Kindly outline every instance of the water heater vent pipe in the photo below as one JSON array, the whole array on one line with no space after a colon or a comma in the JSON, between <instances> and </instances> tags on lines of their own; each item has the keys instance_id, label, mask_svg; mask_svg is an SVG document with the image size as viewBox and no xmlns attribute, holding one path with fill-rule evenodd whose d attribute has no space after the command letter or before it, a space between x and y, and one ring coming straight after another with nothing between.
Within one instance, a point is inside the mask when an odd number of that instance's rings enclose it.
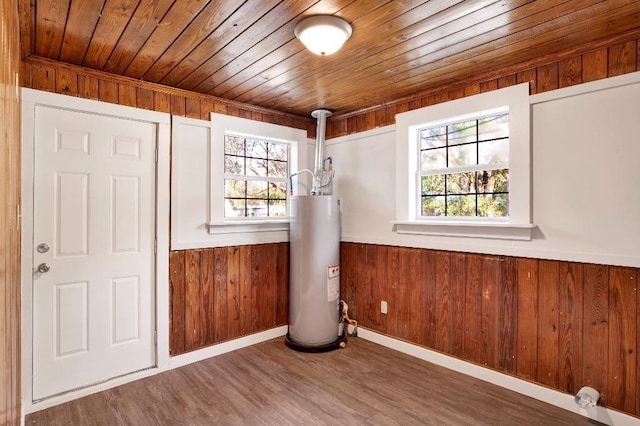
<instances>
[{"instance_id":1,"label":"water heater vent pipe","mask_svg":"<svg viewBox=\"0 0 640 426\"><path fill-rule=\"evenodd\" d=\"M317 120L316 140L315 151L315 162L314 175L312 187L312 193L317 194L321 194L322 182L324 167L324 163L323 150L325 142L326 124L326 118L332 114L331 111L324 109L317 109L311 112L311 116Z\"/></svg>"}]
</instances>

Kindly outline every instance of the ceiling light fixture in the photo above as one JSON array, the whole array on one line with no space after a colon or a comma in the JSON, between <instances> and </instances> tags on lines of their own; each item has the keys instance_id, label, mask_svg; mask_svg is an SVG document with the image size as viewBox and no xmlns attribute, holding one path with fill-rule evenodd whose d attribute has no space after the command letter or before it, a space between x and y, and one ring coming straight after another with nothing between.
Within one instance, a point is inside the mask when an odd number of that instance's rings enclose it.
<instances>
[{"instance_id":1,"label":"ceiling light fixture","mask_svg":"<svg viewBox=\"0 0 640 426\"><path fill-rule=\"evenodd\" d=\"M352 35L352 28L346 21L338 17L330 15L315 15L307 18L301 21L296 25L294 33L297 38L312 52L318 55L330 55L340 49L344 43Z\"/></svg>"}]
</instances>

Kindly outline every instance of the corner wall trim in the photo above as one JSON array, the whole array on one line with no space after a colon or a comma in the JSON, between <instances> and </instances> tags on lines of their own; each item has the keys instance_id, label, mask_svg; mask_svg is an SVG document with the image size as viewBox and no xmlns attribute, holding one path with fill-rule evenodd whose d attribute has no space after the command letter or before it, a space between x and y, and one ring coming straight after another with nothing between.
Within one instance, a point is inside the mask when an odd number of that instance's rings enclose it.
<instances>
[{"instance_id":1,"label":"corner wall trim","mask_svg":"<svg viewBox=\"0 0 640 426\"><path fill-rule=\"evenodd\" d=\"M358 327L358 337L372 342L446 368L481 380L541 401L599 422L614 426L640 426L640 419L620 412L599 406L591 409L583 409L576 405L573 396L486 368L446 355L409 343L392 338L364 328Z\"/></svg>"}]
</instances>

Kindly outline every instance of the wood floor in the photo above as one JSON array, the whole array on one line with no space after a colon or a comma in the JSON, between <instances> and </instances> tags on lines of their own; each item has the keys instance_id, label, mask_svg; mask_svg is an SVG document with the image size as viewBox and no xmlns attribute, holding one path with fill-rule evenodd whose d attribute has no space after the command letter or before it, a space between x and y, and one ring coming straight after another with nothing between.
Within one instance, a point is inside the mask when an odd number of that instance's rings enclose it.
<instances>
[{"instance_id":1,"label":"wood floor","mask_svg":"<svg viewBox=\"0 0 640 426\"><path fill-rule=\"evenodd\" d=\"M300 353L288 349L281 339L276 339L160 374L29 415L25 425L282 425L364 424L387 425L569 425L594 424L587 419L535 400L420 360L358 338L350 338L345 349L323 354Z\"/></svg>"}]
</instances>

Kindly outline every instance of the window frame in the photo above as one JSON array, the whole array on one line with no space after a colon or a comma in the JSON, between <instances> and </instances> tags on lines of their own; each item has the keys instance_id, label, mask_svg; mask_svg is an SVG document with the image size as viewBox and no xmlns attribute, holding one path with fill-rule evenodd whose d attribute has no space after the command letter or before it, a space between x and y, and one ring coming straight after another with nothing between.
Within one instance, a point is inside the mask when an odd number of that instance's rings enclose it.
<instances>
[{"instance_id":1,"label":"window frame","mask_svg":"<svg viewBox=\"0 0 640 426\"><path fill-rule=\"evenodd\" d=\"M400 234L415 234L531 240L531 230L534 226L531 221L531 119L529 99L529 84L525 83L410 111L396 115L396 219L393 223L395 231ZM417 129L451 123L482 116L501 109L509 112L509 216L496 218L474 217L458 217L448 216L440 217L420 216L418 203L419 189L417 175L419 165L418 156L419 139Z\"/></svg>"},{"instance_id":2,"label":"window frame","mask_svg":"<svg viewBox=\"0 0 640 426\"><path fill-rule=\"evenodd\" d=\"M307 140L306 131L279 125L215 113L211 113L211 134L209 180L210 191L209 210L209 232L213 234L243 233L265 231L288 231L290 216L280 217L225 217L224 213L225 203L224 173L225 150L225 135L230 134L288 144L289 148L289 157L288 161L289 173L299 169L306 163L306 145ZM287 190L287 211L289 212L291 193Z\"/></svg>"},{"instance_id":3,"label":"window frame","mask_svg":"<svg viewBox=\"0 0 640 426\"><path fill-rule=\"evenodd\" d=\"M426 176L440 176L460 173L502 170L509 170L509 161L489 164L479 164L464 166L446 166L443 168L436 168L426 171L422 169L421 159L421 155L423 151L445 148L452 146L459 146L472 145L479 149L479 143L488 142L476 139L475 141L452 145L447 144L441 147L435 148L423 149L418 141L416 148L416 156L417 166L415 178L416 178L416 218L421 220L426 219L482 220L489 219L493 221L503 221L507 220L509 215L500 217L470 216L426 216L422 215L422 204L424 195L422 192L422 184L421 179ZM484 118L499 115L509 115L508 108L503 107L485 111L480 114L462 119L455 119L440 123L416 127L417 138L420 139L419 133L424 130L430 128L448 126L468 121L479 121ZM478 208L477 203L477 197L483 193L477 193L477 189L473 194L476 198L476 213ZM445 190L444 198L454 196L459 194L448 194ZM509 136L501 138L509 140ZM507 189L506 193L508 197L509 192Z\"/></svg>"}]
</instances>

